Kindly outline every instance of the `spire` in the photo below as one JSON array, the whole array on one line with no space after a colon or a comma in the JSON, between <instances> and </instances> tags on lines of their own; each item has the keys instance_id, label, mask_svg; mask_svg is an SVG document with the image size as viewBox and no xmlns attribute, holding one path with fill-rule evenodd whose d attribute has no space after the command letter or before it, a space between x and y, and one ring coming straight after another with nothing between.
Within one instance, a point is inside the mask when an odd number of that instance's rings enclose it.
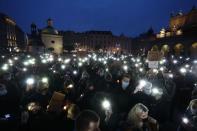
<instances>
[{"instance_id":1,"label":"spire","mask_svg":"<svg viewBox=\"0 0 197 131\"><path fill-rule=\"evenodd\" d=\"M37 27L35 23L32 23L31 26L31 34L33 35L37 34Z\"/></svg>"},{"instance_id":2,"label":"spire","mask_svg":"<svg viewBox=\"0 0 197 131\"><path fill-rule=\"evenodd\" d=\"M32 21L31 27L34 28L36 27L36 24L33 22Z\"/></svg>"},{"instance_id":3,"label":"spire","mask_svg":"<svg viewBox=\"0 0 197 131\"><path fill-rule=\"evenodd\" d=\"M47 21L47 25L52 27L53 25L53 21L50 17Z\"/></svg>"}]
</instances>

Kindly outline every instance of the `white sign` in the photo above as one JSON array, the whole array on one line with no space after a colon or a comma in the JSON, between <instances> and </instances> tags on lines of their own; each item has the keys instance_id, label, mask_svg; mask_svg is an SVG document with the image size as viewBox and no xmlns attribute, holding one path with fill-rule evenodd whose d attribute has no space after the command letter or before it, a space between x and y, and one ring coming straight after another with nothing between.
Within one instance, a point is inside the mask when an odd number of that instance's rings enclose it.
<instances>
[{"instance_id":1,"label":"white sign","mask_svg":"<svg viewBox=\"0 0 197 131\"><path fill-rule=\"evenodd\" d=\"M148 63L148 67L152 69L157 69L159 64L159 62L157 61L149 61Z\"/></svg>"}]
</instances>

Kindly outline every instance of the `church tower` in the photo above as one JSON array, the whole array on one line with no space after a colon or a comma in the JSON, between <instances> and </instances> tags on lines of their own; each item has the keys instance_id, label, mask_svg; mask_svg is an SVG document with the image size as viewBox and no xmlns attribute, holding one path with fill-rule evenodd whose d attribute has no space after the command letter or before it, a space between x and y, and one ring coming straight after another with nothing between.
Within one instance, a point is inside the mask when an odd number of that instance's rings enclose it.
<instances>
[{"instance_id":1,"label":"church tower","mask_svg":"<svg viewBox=\"0 0 197 131\"><path fill-rule=\"evenodd\" d=\"M50 27L53 27L53 21L50 17L47 21L47 25Z\"/></svg>"},{"instance_id":2,"label":"church tower","mask_svg":"<svg viewBox=\"0 0 197 131\"><path fill-rule=\"evenodd\" d=\"M41 37L42 41L44 44L47 50L53 48L53 52L57 54L61 54L63 51L63 36L59 34L58 30L57 30L53 27L53 23L52 19L49 18L47 21L47 26L43 29L42 29L41 33Z\"/></svg>"},{"instance_id":3,"label":"church tower","mask_svg":"<svg viewBox=\"0 0 197 131\"><path fill-rule=\"evenodd\" d=\"M31 34L33 35L37 35L37 28L36 24L32 23L31 26Z\"/></svg>"}]
</instances>

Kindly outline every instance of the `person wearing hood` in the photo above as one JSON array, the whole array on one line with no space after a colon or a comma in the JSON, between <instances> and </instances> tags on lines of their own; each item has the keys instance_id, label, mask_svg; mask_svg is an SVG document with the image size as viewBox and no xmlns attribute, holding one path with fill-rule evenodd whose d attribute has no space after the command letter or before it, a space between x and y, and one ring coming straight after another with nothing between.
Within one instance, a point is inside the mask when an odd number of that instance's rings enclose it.
<instances>
[{"instance_id":1,"label":"person wearing hood","mask_svg":"<svg viewBox=\"0 0 197 131\"><path fill-rule=\"evenodd\" d=\"M134 89L133 87L134 84L129 74L125 74L123 75L121 80L117 80L115 84L113 85L112 86L112 94L114 98L112 98L116 101L116 105L119 107L116 107L117 111L123 113L127 113L131 107L132 107L134 103L133 104L132 95L133 97L132 93Z\"/></svg>"}]
</instances>

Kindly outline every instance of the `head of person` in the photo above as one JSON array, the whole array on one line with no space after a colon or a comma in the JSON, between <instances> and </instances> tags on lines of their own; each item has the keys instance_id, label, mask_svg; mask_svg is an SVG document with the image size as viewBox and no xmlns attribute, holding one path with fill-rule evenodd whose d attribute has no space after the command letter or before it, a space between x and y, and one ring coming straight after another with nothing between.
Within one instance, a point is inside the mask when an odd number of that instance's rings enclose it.
<instances>
[{"instance_id":1,"label":"head of person","mask_svg":"<svg viewBox=\"0 0 197 131\"><path fill-rule=\"evenodd\" d=\"M89 77L89 75L87 71L85 70L82 72L81 79L88 79Z\"/></svg>"},{"instance_id":2,"label":"head of person","mask_svg":"<svg viewBox=\"0 0 197 131\"><path fill-rule=\"evenodd\" d=\"M139 103L135 105L130 111L128 115L128 121L134 124L134 126L138 127L143 126L139 124L142 122L142 121L147 119L148 118L148 114L149 110L146 106L140 103Z\"/></svg>"},{"instance_id":3,"label":"head of person","mask_svg":"<svg viewBox=\"0 0 197 131\"><path fill-rule=\"evenodd\" d=\"M103 77L105 74L105 72L103 68L102 68L98 69L98 70L97 74L101 77Z\"/></svg>"},{"instance_id":4,"label":"head of person","mask_svg":"<svg viewBox=\"0 0 197 131\"><path fill-rule=\"evenodd\" d=\"M67 118L74 120L75 120L78 115L80 111L79 107L75 104L72 104L68 107L67 112Z\"/></svg>"},{"instance_id":5,"label":"head of person","mask_svg":"<svg viewBox=\"0 0 197 131\"><path fill-rule=\"evenodd\" d=\"M100 131L99 126L100 122L100 118L96 112L89 110L85 110L81 112L77 117L75 122L76 130L77 131Z\"/></svg>"},{"instance_id":6,"label":"head of person","mask_svg":"<svg viewBox=\"0 0 197 131\"><path fill-rule=\"evenodd\" d=\"M197 99L193 99L195 100L191 100L189 106L190 112L191 110L192 115L197 115Z\"/></svg>"},{"instance_id":7,"label":"head of person","mask_svg":"<svg viewBox=\"0 0 197 131\"><path fill-rule=\"evenodd\" d=\"M46 95L48 91L49 85L48 83L38 82L37 87L37 92L41 93L42 95Z\"/></svg>"},{"instance_id":8,"label":"head of person","mask_svg":"<svg viewBox=\"0 0 197 131\"><path fill-rule=\"evenodd\" d=\"M129 74L124 74L122 78L121 85L122 83L122 87L124 90L129 86L130 82L130 78L131 78Z\"/></svg>"}]
</instances>

